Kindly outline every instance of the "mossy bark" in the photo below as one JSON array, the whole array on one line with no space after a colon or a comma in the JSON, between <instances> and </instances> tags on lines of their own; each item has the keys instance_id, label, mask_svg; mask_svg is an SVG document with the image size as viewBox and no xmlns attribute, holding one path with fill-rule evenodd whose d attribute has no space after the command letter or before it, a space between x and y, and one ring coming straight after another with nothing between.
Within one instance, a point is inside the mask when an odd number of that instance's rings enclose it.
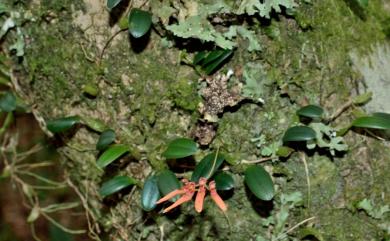
<instances>
[{"instance_id":1,"label":"mossy bark","mask_svg":"<svg viewBox=\"0 0 390 241\"><path fill-rule=\"evenodd\" d=\"M140 208L140 190L123 193L104 201L97 195L101 182L116 174L126 174L143 181L152 171L156 172L168 166L160 154L169 140L178 136L192 137L200 116L197 107L202 100L198 90L198 77L192 68L180 63L181 48L167 47L166 41L152 31L147 42L130 38L126 31L120 32L109 45L104 45L119 28L111 23L103 1L86 1L75 4L71 1L36 1L28 4L37 20L25 25L27 47L23 69L15 70L21 94L32 107L36 116L45 120L73 115L101 120L118 134L118 142L127 145L133 150L130 158L122 159L103 173L95 165L98 152L94 150L99 134L86 126L79 126L71 134L56 136L64 141L58 149L64 158L63 164L69 176L84 196L93 222L98 222L113 240L137 240L140 236L147 240L159 240L162 234L165 240L255 240L261 236L266 237L268 228L261 223L272 210L272 203L263 203L253 199L243 184L241 160L254 160L261 154L251 139L264 134L268 144L280 140L283 133L292 122L295 110L306 103L319 103L331 114L350 98L360 92L365 83L351 61L351 54L363 57L369 55L373 46L387 44L386 25L390 18L390 10L386 1L371 0L366 10L352 9L353 3L340 0L313 0L310 4L302 3L293 17L278 16L260 26L259 35L263 45L263 52L249 53L239 46L233 58L225 67L235 69L237 82L241 81L240 70L249 62L263 66L265 72L263 98L264 104L244 102L220 115L216 137L209 147L219 147L226 154L237 183L234 193L227 201L229 221L207 200L202 215L196 214L191 205L184 205L182 209L171 214L145 213ZM385 240L386 231L382 228L387 222L372 218L354 208L355 203L367 197L380 206L390 202L390 175L390 153L388 143L349 132L345 138L351 150L341 156L331 157L315 152L306 157L311 181L311 200L290 213L287 225L291 227L308 217L316 216L311 223L327 240ZM274 180L279 187L275 201L281 193L300 191L306 200L307 189L305 171L299 155L294 153L287 161L268 165L268 170L285 169L288 177L275 175ZM349 109L331 125L340 127L348 123L353 116ZM92 86L99 90L96 98L85 93L85 86ZM87 18L91 25L84 26ZM239 44L245 46L245 40ZM277 212L278 204L273 209Z\"/></svg>"}]
</instances>

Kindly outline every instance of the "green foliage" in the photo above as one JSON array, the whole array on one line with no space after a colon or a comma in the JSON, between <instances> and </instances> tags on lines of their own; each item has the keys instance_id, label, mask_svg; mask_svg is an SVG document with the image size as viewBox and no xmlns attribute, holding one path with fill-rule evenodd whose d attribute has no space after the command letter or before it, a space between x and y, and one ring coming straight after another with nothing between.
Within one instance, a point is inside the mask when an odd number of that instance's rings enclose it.
<instances>
[{"instance_id":1,"label":"green foliage","mask_svg":"<svg viewBox=\"0 0 390 241\"><path fill-rule=\"evenodd\" d=\"M339 151L339 152L348 150L348 145L344 144L343 141L344 141L342 137L336 135L336 131L332 128L329 126L322 123L311 123L309 127L313 128L316 133L316 139L312 143L308 143L307 146L309 149L313 149L316 145L317 146L321 148L327 148L333 156L334 154L335 156L335 151Z\"/></svg>"},{"instance_id":2,"label":"green foliage","mask_svg":"<svg viewBox=\"0 0 390 241\"><path fill-rule=\"evenodd\" d=\"M87 126L91 129L97 132L102 132L107 129L107 127L105 123L104 123L99 119L94 118L86 116L82 116L81 119L82 124L86 125Z\"/></svg>"},{"instance_id":3,"label":"green foliage","mask_svg":"<svg viewBox=\"0 0 390 241\"><path fill-rule=\"evenodd\" d=\"M356 205L357 208L363 210L371 217L377 219L381 219L385 217L385 213L390 212L390 210L389 205L387 205L379 207L374 207L372 201L366 198L365 198Z\"/></svg>"},{"instance_id":4,"label":"green foliage","mask_svg":"<svg viewBox=\"0 0 390 241\"><path fill-rule=\"evenodd\" d=\"M315 119L321 119L323 115L324 111L322 107L315 105L308 105L301 108L297 111L297 115L304 117Z\"/></svg>"},{"instance_id":5,"label":"green foliage","mask_svg":"<svg viewBox=\"0 0 390 241\"><path fill-rule=\"evenodd\" d=\"M111 144L115 141L116 135L114 131L115 130L109 129L102 132L96 145L96 149L100 151L104 150Z\"/></svg>"},{"instance_id":6,"label":"green foliage","mask_svg":"<svg viewBox=\"0 0 390 241\"><path fill-rule=\"evenodd\" d=\"M193 63L196 65L200 65L201 67L205 72L205 73L209 75L216 71L222 64L225 60L233 54L233 50L215 50L208 53L208 54L204 51L200 52L194 56L194 58Z\"/></svg>"},{"instance_id":7,"label":"green foliage","mask_svg":"<svg viewBox=\"0 0 390 241\"><path fill-rule=\"evenodd\" d=\"M177 189L180 189L182 185L181 184L173 172L169 170L163 170L157 177L157 183L160 193L164 196L173 191ZM173 202L176 201L178 198L178 196L177 196L169 200Z\"/></svg>"},{"instance_id":8,"label":"green foliage","mask_svg":"<svg viewBox=\"0 0 390 241\"><path fill-rule=\"evenodd\" d=\"M196 182L198 182L201 177L209 178L213 176L213 175L218 169L224 161L224 157L221 155L217 153L211 153L206 156L196 165L195 169L192 174L191 179L191 181Z\"/></svg>"},{"instance_id":9,"label":"green foliage","mask_svg":"<svg viewBox=\"0 0 390 241\"><path fill-rule=\"evenodd\" d=\"M46 121L47 129L53 133L58 133L66 131L70 129L75 125L79 123L80 123L80 117L76 116L72 116L68 117L60 118L57 119Z\"/></svg>"},{"instance_id":10,"label":"green foliage","mask_svg":"<svg viewBox=\"0 0 390 241\"><path fill-rule=\"evenodd\" d=\"M160 194L158 186L158 180L157 176L154 175L149 177L145 180L141 196L141 204L142 208L146 211L150 211L154 209L156 207L156 203L159 198L160 198Z\"/></svg>"},{"instance_id":11,"label":"green foliage","mask_svg":"<svg viewBox=\"0 0 390 241\"><path fill-rule=\"evenodd\" d=\"M264 97L265 89L265 85L268 81L268 78L266 73L262 65L258 63L250 62L249 62L245 64L243 72L243 78L245 82L245 83L242 90L242 95L247 98L249 98L257 102L264 102L263 97Z\"/></svg>"},{"instance_id":12,"label":"green foliage","mask_svg":"<svg viewBox=\"0 0 390 241\"><path fill-rule=\"evenodd\" d=\"M258 14L262 17L270 18L270 14L272 10L273 10L278 13L282 12L281 11L282 6L288 9L292 9L296 7L297 3L293 0L270 0L262 2L257 0L245 0L243 1L242 1L238 8L237 13L239 14L243 14L245 13L249 15L253 15Z\"/></svg>"},{"instance_id":13,"label":"green foliage","mask_svg":"<svg viewBox=\"0 0 390 241\"><path fill-rule=\"evenodd\" d=\"M221 190L223 191L230 190L234 188L235 184L233 177L229 174L225 172L220 172L215 175L214 179L216 183L216 186L217 190Z\"/></svg>"},{"instance_id":14,"label":"green foliage","mask_svg":"<svg viewBox=\"0 0 390 241\"><path fill-rule=\"evenodd\" d=\"M129 186L137 183L138 182L134 179L128 176L116 176L108 181L104 182L99 190L99 194L103 197L113 194Z\"/></svg>"},{"instance_id":15,"label":"green foliage","mask_svg":"<svg viewBox=\"0 0 390 241\"><path fill-rule=\"evenodd\" d=\"M129 30L130 34L135 38L139 38L145 35L149 30L151 26L152 22L152 18L150 13L142 10L141 9L133 8L130 13L128 18Z\"/></svg>"},{"instance_id":16,"label":"green foliage","mask_svg":"<svg viewBox=\"0 0 390 241\"><path fill-rule=\"evenodd\" d=\"M385 113L378 113L371 116L366 116L355 119L352 123L352 126L362 128L366 128L384 130L389 130L390 128L390 115Z\"/></svg>"},{"instance_id":17,"label":"green foliage","mask_svg":"<svg viewBox=\"0 0 390 241\"><path fill-rule=\"evenodd\" d=\"M173 159L182 158L193 155L194 154L198 151L197 145L193 140L185 138L179 138L170 142L166 150L167 151L164 151L162 155L166 158L169 159Z\"/></svg>"},{"instance_id":18,"label":"green foliage","mask_svg":"<svg viewBox=\"0 0 390 241\"><path fill-rule=\"evenodd\" d=\"M284 133L283 140L284 143L291 142L308 141L312 140L316 138L316 134L314 130L312 128L305 126L295 126L290 128Z\"/></svg>"},{"instance_id":19,"label":"green foliage","mask_svg":"<svg viewBox=\"0 0 390 241\"><path fill-rule=\"evenodd\" d=\"M253 165L253 166L248 167L245 172L245 182L248 187L253 194L259 199L268 201L272 199L274 196L274 191L275 193L273 182L270 176L266 170L262 167L257 165Z\"/></svg>"},{"instance_id":20,"label":"green foliage","mask_svg":"<svg viewBox=\"0 0 390 241\"><path fill-rule=\"evenodd\" d=\"M110 11L111 10L117 6L122 0L107 0L107 7Z\"/></svg>"},{"instance_id":21,"label":"green foliage","mask_svg":"<svg viewBox=\"0 0 390 241\"><path fill-rule=\"evenodd\" d=\"M15 110L17 106L16 99L16 98L12 92L11 91L7 91L1 95L0 100L0 112L11 112Z\"/></svg>"},{"instance_id":22,"label":"green foliage","mask_svg":"<svg viewBox=\"0 0 390 241\"><path fill-rule=\"evenodd\" d=\"M129 152L129 148L128 147L124 145L117 144L111 146L98 158L97 162L97 166L98 166L101 168L105 167L123 155L128 152Z\"/></svg>"}]
</instances>

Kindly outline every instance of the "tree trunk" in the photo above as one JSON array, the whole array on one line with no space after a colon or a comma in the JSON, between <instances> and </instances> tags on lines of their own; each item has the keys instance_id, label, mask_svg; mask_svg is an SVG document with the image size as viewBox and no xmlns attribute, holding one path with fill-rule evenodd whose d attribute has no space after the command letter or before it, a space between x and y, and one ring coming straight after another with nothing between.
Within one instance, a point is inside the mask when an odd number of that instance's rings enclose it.
<instances>
[{"instance_id":1,"label":"tree trunk","mask_svg":"<svg viewBox=\"0 0 390 241\"><path fill-rule=\"evenodd\" d=\"M332 156L327 152L313 151L303 155L295 151L288 159L264 163L278 188L274 201L265 202L257 200L246 188L243 181L244 160L250 161L261 158L261 150L274 143L279 143L286 129L298 122L295 111L306 104L320 104L330 117L353 97L368 91L374 91L373 100L366 108L367 113L378 111L389 112L389 74L390 51L388 46L390 7L386 0L371 0L366 8L356 8L358 2L337 0L301 2L291 17L285 13L273 14L271 19L257 19L255 26L262 51L248 52L246 39L240 39L233 56L220 71L210 77L215 81L229 69L235 71L228 84L245 92L245 75L253 73L255 79L260 81L255 87L262 101L239 97L233 107L223 107L216 123L207 123L199 105L208 105L204 94L205 82L190 65L184 64L182 56L196 52L185 40L168 35L155 24L149 35L136 40L118 26L125 14L128 2L109 13L103 0L63 1L28 1L22 9L30 9L36 20L24 24L26 47L23 63L15 67L13 81L19 93L31 107L42 128L50 135L45 125L47 120L77 115L90 125L78 125L69 132L57 134L52 138L62 141L58 146L69 181L79 192L93 227L91 231L99 236L106 231L112 240L199 240L268 240L273 235L273 240L293 240L300 235L326 240L387 240L389 222L384 218L375 219L365 212L356 210L356 204L366 198L372 200L376 208L390 203L390 158L389 143L350 130L344 138L350 150ZM219 148L226 156L229 170L234 176L236 185L233 192L226 199L228 210L225 217L207 197L202 215L195 212L191 203L171 213L144 212L140 205L140 188L124 191L102 200L98 193L101 184L113 176L120 174L130 176L142 182L148 175L176 165L166 161L161 155L169 141L176 137L197 138L205 149ZM105 127L115 130L118 142L129 147L131 152L102 171L95 165L99 153L95 148L101 128L94 128L90 123L99 119ZM337 129L347 126L362 107L353 105L345 108L329 125ZM292 204L282 199L295 191L303 195L302 202ZM153 2L133 1L133 6L145 8L153 7ZM309 190L303 161L307 161L310 185ZM261 136L265 139L263 144L252 140ZM309 218L295 229L291 227Z\"/></svg>"}]
</instances>

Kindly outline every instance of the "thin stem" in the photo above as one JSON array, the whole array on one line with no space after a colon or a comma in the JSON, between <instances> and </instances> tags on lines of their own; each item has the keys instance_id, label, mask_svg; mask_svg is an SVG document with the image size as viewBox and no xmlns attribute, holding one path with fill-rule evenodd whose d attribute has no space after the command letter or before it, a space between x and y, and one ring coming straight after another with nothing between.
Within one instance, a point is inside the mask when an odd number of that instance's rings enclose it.
<instances>
[{"instance_id":1,"label":"thin stem","mask_svg":"<svg viewBox=\"0 0 390 241\"><path fill-rule=\"evenodd\" d=\"M218 146L215 156L215 158L214 158L212 167L207 177L205 178L208 179L209 179L213 173L215 168L216 163L218 156L219 152L219 148Z\"/></svg>"},{"instance_id":2,"label":"thin stem","mask_svg":"<svg viewBox=\"0 0 390 241\"><path fill-rule=\"evenodd\" d=\"M86 232L85 230L75 230L69 229L65 227L61 224L56 221L48 215L46 213L42 212L41 211L42 216L43 216L54 225L63 231L67 233L74 234L82 234Z\"/></svg>"},{"instance_id":3,"label":"thin stem","mask_svg":"<svg viewBox=\"0 0 390 241\"><path fill-rule=\"evenodd\" d=\"M353 105L353 100L351 99L349 100L336 110L327 120L327 122L331 122L333 121L346 110L351 106Z\"/></svg>"},{"instance_id":4,"label":"thin stem","mask_svg":"<svg viewBox=\"0 0 390 241\"><path fill-rule=\"evenodd\" d=\"M275 241L278 240L284 239L287 235L300 226L316 218L315 216L308 218L302 221L295 225L291 228L279 236L277 237Z\"/></svg>"},{"instance_id":5,"label":"thin stem","mask_svg":"<svg viewBox=\"0 0 390 241\"><path fill-rule=\"evenodd\" d=\"M242 159L241 163L246 164L255 164L264 162L272 160L277 158L278 157L274 157L270 156L272 157L266 157L256 160L251 161L243 160Z\"/></svg>"},{"instance_id":6,"label":"thin stem","mask_svg":"<svg viewBox=\"0 0 390 241\"><path fill-rule=\"evenodd\" d=\"M302 161L304 165L306 176L306 178L308 189L307 193L308 197L308 201L307 199L308 204L306 205L308 205L308 209L310 210L311 198L311 185L309 175L309 171L307 163L305 156L306 155L302 152L300 152L300 156Z\"/></svg>"}]
</instances>

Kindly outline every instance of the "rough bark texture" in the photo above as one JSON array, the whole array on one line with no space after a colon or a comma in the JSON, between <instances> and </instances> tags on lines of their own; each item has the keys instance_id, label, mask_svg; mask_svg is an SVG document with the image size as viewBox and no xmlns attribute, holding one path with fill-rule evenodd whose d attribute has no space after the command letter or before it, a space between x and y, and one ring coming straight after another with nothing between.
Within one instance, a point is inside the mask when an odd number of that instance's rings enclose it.
<instances>
[{"instance_id":1,"label":"rough bark texture","mask_svg":"<svg viewBox=\"0 0 390 241\"><path fill-rule=\"evenodd\" d=\"M102 232L107 232L112 240L137 240L140 236L145 240L159 240L162 234L166 240L260 240L260 236L267 237L270 231L262 222L269 215L276 215L280 209L279 198L281 194L299 191L303 194L304 204L291 210L285 227L291 227L307 218L315 216L309 226L316 228L326 240L385 240L389 232L389 219L375 220L364 212L355 210L354 205L366 197L379 206L390 203L390 158L389 143L350 132L345 137L350 151L335 157L316 152L306 156L311 184L310 206L306 200L307 188L305 170L298 152L285 161L266 164L279 188L273 202L260 202L251 197L243 183L241 160L255 160L261 153L251 139L263 134L269 144L279 139L293 120L295 111L306 103L320 103L329 113L333 113L352 96L365 91L367 87L374 92L374 102L382 103L381 107L371 105L369 111L390 111L383 103L389 103L388 93L378 100L376 93L386 89L390 75L385 65L371 66L367 63L389 61L389 51L386 28L390 18L388 1L371 0L363 18L350 9L347 2L339 0L313 0L311 4L301 4L293 18L278 15L260 27L263 33L258 35L264 48L262 52L251 54L239 47L225 68L235 69L232 85L241 85L242 70L247 63L261 67L263 105L245 101L219 115L218 128L210 147L219 147L226 154L237 184L233 195L227 199L229 224L227 220L211 202L206 202L204 212L199 216L189 204L166 216L156 212L144 213L140 207L140 190L125 192L102 201L97 192L101 182L116 174L126 174L142 180L152 172L168 167L161 154L169 140L177 136L194 137L200 115L197 105L204 101L198 77L192 68L179 63L180 49L166 47L163 40L152 30L148 44L131 39L126 31L119 34L107 47L101 61L100 56L107 40L119 29L105 8L105 0L61 1L42 0L28 3L37 21L26 24L27 42L24 67L15 72L20 87L19 91L33 107L35 115L45 120L73 115L101 120L118 134L118 141L132 148L131 158L124 158L103 173L95 165L98 152L94 149L100 134L84 126L77 127L72 133L59 136L64 142L58 149L63 157L63 164L69 176L83 195L92 223L99 223ZM331 125L340 127L346 125L352 118L351 107ZM100 91L95 99L86 95L82 89L86 86L95 86ZM300 227L290 233L296 234ZM385 76L371 79L370 76Z\"/></svg>"}]
</instances>

